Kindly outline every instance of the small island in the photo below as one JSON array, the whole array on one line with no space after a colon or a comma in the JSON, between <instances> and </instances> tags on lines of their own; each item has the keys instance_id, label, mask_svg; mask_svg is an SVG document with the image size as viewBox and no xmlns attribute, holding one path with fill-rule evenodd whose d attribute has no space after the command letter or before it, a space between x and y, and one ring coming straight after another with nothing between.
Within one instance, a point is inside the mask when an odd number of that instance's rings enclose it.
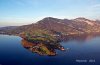
<instances>
[{"instance_id":1,"label":"small island","mask_svg":"<svg viewBox=\"0 0 100 65\"><path fill-rule=\"evenodd\" d=\"M38 53L40 55L44 55L53 56L57 54L55 50L56 49L63 51L65 50L63 46L58 42L60 42L56 37L49 34L43 33L44 34L39 34L25 33L21 33L20 35L23 39L22 40L22 44L24 48L28 49L32 52Z\"/></svg>"}]
</instances>

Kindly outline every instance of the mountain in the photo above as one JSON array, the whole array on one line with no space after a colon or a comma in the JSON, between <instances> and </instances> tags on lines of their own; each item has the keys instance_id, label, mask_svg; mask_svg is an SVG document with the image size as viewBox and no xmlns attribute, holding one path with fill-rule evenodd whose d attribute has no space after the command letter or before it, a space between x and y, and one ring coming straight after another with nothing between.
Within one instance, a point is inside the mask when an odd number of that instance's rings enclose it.
<instances>
[{"instance_id":1,"label":"mountain","mask_svg":"<svg viewBox=\"0 0 100 65\"><path fill-rule=\"evenodd\" d=\"M9 30L17 28L19 26L9 26L5 27L1 27L0 30Z\"/></svg>"},{"instance_id":2,"label":"mountain","mask_svg":"<svg viewBox=\"0 0 100 65\"><path fill-rule=\"evenodd\" d=\"M87 33L98 32L100 32L100 23L96 21L91 20L84 18L77 18L72 21L74 21L74 25L73 26L79 30L80 30Z\"/></svg>"},{"instance_id":3,"label":"mountain","mask_svg":"<svg viewBox=\"0 0 100 65\"><path fill-rule=\"evenodd\" d=\"M34 34L38 33L39 34L43 33L54 34L70 35L79 34L80 34L95 33L100 32L100 22L99 22L92 20L91 20L81 17L74 19L69 20L67 19L60 19L51 17L47 17L41 20L36 23L28 25L21 26L15 27L6 27L0 28L0 33L9 34L19 34L25 32L31 33Z\"/></svg>"},{"instance_id":4,"label":"mountain","mask_svg":"<svg viewBox=\"0 0 100 65\"><path fill-rule=\"evenodd\" d=\"M8 26L6 27L2 27L0 28L0 32L1 34L6 33L8 33L17 28L19 26Z\"/></svg>"}]
</instances>

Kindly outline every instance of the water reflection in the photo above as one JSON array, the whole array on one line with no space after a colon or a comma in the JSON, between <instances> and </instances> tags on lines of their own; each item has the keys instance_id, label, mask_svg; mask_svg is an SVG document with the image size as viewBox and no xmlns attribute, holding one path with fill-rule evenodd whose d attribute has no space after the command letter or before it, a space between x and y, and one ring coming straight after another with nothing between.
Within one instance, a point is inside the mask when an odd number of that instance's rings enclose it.
<instances>
[{"instance_id":1,"label":"water reflection","mask_svg":"<svg viewBox=\"0 0 100 65\"><path fill-rule=\"evenodd\" d=\"M85 41L89 41L95 37L100 37L100 33L98 34L91 34L79 35L74 35L65 37L64 40L65 41L75 40L83 42Z\"/></svg>"},{"instance_id":2,"label":"water reflection","mask_svg":"<svg viewBox=\"0 0 100 65\"><path fill-rule=\"evenodd\" d=\"M29 42L26 40L22 39L22 43L23 47L29 50L34 53L39 53L37 54L42 55L55 56L57 54L55 50L58 49L58 50L62 50L63 51L64 50L63 46L60 45L60 43L54 43L56 44L50 43L40 43L36 44L36 43Z\"/></svg>"}]
</instances>

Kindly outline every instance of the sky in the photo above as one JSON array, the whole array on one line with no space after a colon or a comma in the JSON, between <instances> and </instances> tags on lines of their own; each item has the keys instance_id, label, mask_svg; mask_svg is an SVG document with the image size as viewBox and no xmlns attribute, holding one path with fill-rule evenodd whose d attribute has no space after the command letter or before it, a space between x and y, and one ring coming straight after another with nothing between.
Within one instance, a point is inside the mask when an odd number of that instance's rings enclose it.
<instances>
[{"instance_id":1,"label":"sky","mask_svg":"<svg viewBox=\"0 0 100 65\"><path fill-rule=\"evenodd\" d=\"M46 17L53 17L62 19L66 18L67 19L73 19L79 17L83 17L91 19L99 19L100 17L100 0L0 0L0 27L7 26L17 26L29 24L34 23Z\"/></svg>"}]
</instances>

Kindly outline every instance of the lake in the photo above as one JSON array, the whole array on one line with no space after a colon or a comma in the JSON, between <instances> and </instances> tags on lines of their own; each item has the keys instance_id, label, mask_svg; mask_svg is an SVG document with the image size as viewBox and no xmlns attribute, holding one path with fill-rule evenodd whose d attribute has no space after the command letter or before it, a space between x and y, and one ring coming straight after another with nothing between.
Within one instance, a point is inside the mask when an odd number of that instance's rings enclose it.
<instances>
[{"instance_id":1,"label":"lake","mask_svg":"<svg viewBox=\"0 0 100 65\"><path fill-rule=\"evenodd\" d=\"M22 42L21 40L23 39L17 36L1 35L0 36L0 65L100 65L100 36L98 35L89 35L83 36L85 35L81 36L72 38L70 38L66 41L64 41L60 43L66 50L66 51L57 50L56 48L57 55L53 56L43 56L36 53L33 53L27 49L23 47Z\"/></svg>"}]
</instances>

